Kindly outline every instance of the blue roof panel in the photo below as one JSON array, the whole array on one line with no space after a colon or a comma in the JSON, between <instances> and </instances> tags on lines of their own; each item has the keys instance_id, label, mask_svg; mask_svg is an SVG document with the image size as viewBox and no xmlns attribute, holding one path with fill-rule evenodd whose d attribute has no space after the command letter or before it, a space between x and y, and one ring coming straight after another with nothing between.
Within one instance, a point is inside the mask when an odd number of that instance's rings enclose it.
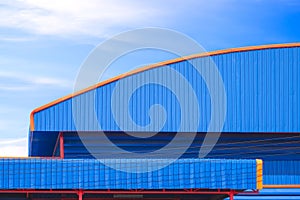
<instances>
[{"instance_id":1,"label":"blue roof panel","mask_svg":"<svg viewBox=\"0 0 300 200\"><path fill-rule=\"evenodd\" d=\"M187 105L186 112L193 114L198 108L200 115L197 132L206 132L211 116L211 97L202 77L191 64L209 71L211 67L206 65L207 57L201 57L152 69L112 82L59 103L34 114L35 131L79 131L140 131L129 123L129 117L139 126L146 127L144 131L150 131L175 132L179 130L185 132L194 131L191 126L187 126L180 130L180 121L189 119L181 119L183 115L182 111L183 105ZM227 112L223 132L299 132L300 128L300 47L278 48L229 53L211 56L220 72L227 95ZM128 109L130 116L121 116L121 120L125 120L123 128L113 115L112 95L120 81L125 83L117 97L121 103L125 101L124 105L118 105L117 109ZM173 89L180 92L184 97L181 103L171 89L158 84L144 84L135 91L128 102L123 99L134 84L148 80L154 79L164 81L171 84ZM198 105L193 104L190 96L184 96L184 88L177 76L172 76L169 69L174 70L181 74L194 91L198 101ZM149 113L151 106L160 104L165 109L166 115L162 116L159 109L153 109L153 116L157 117L153 126L146 126L151 124ZM79 123L75 126L73 118L72 104L79 106L76 112ZM213 76L208 78L214 83L218 80ZM166 121L161 128L160 121Z\"/></svg>"}]
</instances>

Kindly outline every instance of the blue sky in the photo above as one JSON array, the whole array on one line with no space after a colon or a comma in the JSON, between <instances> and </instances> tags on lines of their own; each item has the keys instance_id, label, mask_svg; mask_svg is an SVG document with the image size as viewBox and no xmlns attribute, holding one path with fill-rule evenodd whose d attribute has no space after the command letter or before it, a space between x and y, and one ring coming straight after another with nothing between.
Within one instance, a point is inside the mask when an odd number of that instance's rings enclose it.
<instances>
[{"instance_id":1,"label":"blue sky","mask_svg":"<svg viewBox=\"0 0 300 200\"><path fill-rule=\"evenodd\" d=\"M109 1L73 1L69 0L37 1L31 0L19 1L1 0L0 5L0 156L27 156L27 137L29 122L29 113L35 108L72 92L75 78L82 63L89 53L97 45L112 36L121 32L137 28L150 27L159 27L173 29L183 33L194 39L208 51L227 48L254 45L278 43L300 42L300 2L296 0L276 0L268 1L250 0L240 1L236 0L188 1L157 1L121 1L117 0ZM107 73L106 77L113 76L144 64L167 59L169 55L149 56L145 52L135 57L128 57L122 67L114 68ZM140 58L138 63L134 61L136 57Z\"/></svg>"}]
</instances>

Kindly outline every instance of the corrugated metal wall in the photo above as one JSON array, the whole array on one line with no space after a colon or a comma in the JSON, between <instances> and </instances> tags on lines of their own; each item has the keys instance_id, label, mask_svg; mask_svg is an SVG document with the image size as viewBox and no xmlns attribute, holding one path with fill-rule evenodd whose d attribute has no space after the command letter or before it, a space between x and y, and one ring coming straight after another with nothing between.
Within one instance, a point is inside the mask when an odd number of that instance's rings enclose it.
<instances>
[{"instance_id":1,"label":"corrugated metal wall","mask_svg":"<svg viewBox=\"0 0 300 200\"><path fill-rule=\"evenodd\" d=\"M264 161L283 160L296 160L300 161L300 149L297 147L300 142L300 135L290 134L278 134L244 133L240 134L234 133L223 133L216 144L206 158L222 158L233 159L237 158L242 159L263 159ZM94 158L86 148L87 147L93 150L93 155L97 157L97 154L106 155L106 158L122 158L118 150L116 153L105 141L96 140L98 132L86 132L80 136L74 132L66 132L64 135L64 152L65 158ZM154 152L162 148L170 142L175 135L175 133L159 133L150 139L146 138L135 138L122 132L108 132L106 135L112 143L118 147L130 152L134 152L144 154L151 151L151 158L168 158L169 155L163 155L160 153L155 154ZM193 142L187 150L182 156L182 158L198 158L199 151L206 133L198 133ZM181 137L182 143L177 143L172 149L172 153L186 147L185 146L184 137ZM83 146L81 138L86 142ZM278 168L278 165L273 166Z\"/></svg>"},{"instance_id":2,"label":"corrugated metal wall","mask_svg":"<svg viewBox=\"0 0 300 200\"><path fill-rule=\"evenodd\" d=\"M270 49L241 52L212 56L222 76L227 94L227 114L223 132L299 132L300 128L300 48L290 48ZM139 126L145 126L151 122L148 113L151 104L161 104L166 109L166 122L161 131L157 124L145 131L155 131L176 132L180 126L181 108L182 104L188 105L188 111L192 112L196 109L188 96L182 102L178 102L175 95L165 87L154 84L147 84L140 88L133 94L128 106L132 118ZM111 106L111 96L117 82L113 82L94 90L83 94L72 99L80 106L77 115L80 116L80 130L95 131L99 129L96 122L91 120L94 109L102 130L121 131L113 117ZM35 130L40 131L76 131L72 114L72 100L68 100L34 114ZM206 132L210 118L210 96L207 88L202 78L187 61L168 65L185 77L195 92L199 102L200 115L199 132ZM182 89L182 84L168 73L164 66L128 77L128 87L137 82L141 82L154 74L157 79L167 80L178 88L178 90ZM206 58L197 58L190 61L195 65L205 67ZM125 131L136 131L133 127L127 126ZM88 103L92 101L96 100L95 108ZM153 116L162 117L157 112ZM186 132L191 131L186 127ZM123 92L126 92L126 85Z\"/></svg>"},{"instance_id":3,"label":"corrugated metal wall","mask_svg":"<svg viewBox=\"0 0 300 200\"><path fill-rule=\"evenodd\" d=\"M281 185L290 184L300 184L300 161L298 160L284 160L286 161L280 160L276 160L272 161L268 161L264 162L264 181L263 179L264 184L269 185L277 184Z\"/></svg>"},{"instance_id":4,"label":"corrugated metal wall","mask_svg":"<svg viewBox=\"0 0 300 200\"><path fill-rule=\"evenodd\" d=\"M300 134L273 134L269 133L265 134L261 133L245 133L241 134L233 133L222 133L218 141L206 158L221 159L219 158L236 159L263 159L265 161L284 160L282 167L278 164L272 166L274 170L281 167L281 174L285 174L283 169L293 162L287 162L291 160L300 161ZM107 132L106 135L114 145L126 151L139 153L143 154L151 152L151 158L170 158L177 151L186 148L185 137L180 137L180 141L171 149L172 155L158 153L155 155L155 151L164 147L173 139L176 133L167 133L161 132L150 138L140 138L134 137L123 132ZM101 154L101 158L106 155L106 158L122 158L121 154L110 147L107 143L96 139L99 133L95 132L86 132L80 136L75 132L64 132L64 154L65 158L95 158L92 156ZM206 134L204 133L198 133L190 147L186 150L182 156L182 158L198 158L200 148ZM299 167L295 167L293 171L288 170L291 174L300 173L300 164ZM93 155L85 148L87 147L93 150ZM269 164L264 170L272 169ZM82 139L86 143L82 144Z\"/></svg>"},{"instance_id":5,"label":"corrugated metal wall","mask_svg":"<svg viewBox=\"0 0 300 200\"><path fill-rule=\"evenodd\" d=\"M66 159L0 159L0 189L181 189L196 188L219 189L256 189L257 185L256 178L256 160L225 160L185 159L178 160L164 168L159 170L142 173L128 173L115 170L112 166L119 167L123 169L139 165L152 164L159 164L168 160L146 159L111 159L103 160L104 164L97 160L93 159ZM110 167L107 166L108 162Z\"/></svg>"}]
</instances>

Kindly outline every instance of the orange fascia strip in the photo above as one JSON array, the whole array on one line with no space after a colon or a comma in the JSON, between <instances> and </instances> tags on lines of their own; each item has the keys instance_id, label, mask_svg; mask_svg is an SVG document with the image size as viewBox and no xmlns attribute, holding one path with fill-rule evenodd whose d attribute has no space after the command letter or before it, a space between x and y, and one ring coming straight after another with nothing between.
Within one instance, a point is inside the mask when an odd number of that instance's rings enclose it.
<instances>
[{"instance_id":1,"label":"orange fascia strip","mask_svg":"<svg viewBox=\"0 0 300 200\"><path fill-rule=\"evenodd\" d=\"M263 188L266 189L295 189L299 188L300 190L300 184L288 184L284 185L263 185Z\"/></svg>"},{"instance_id":2,"label":"orange fascia strip","mask_svg":"<svg viewBox=\"0 0 300 200\"><path fill-rule=\"evenodd\" d=\"M74 93L63 97L44 105L33 110L30 115L30 130L33 131L35 130L34 121L34 114L40 111L50 107L66 100L97 88L118 80L129 76L149 70L155 68L175 63L190 59L203 57L212 56L231 53L258 50L268 49L279 48L283 48L300 47L300 43L289 43L285 44L274 44L255 46L243 47L226 49L224 50L219 50L205 53L195 54L189 56L181 57L170 60L157 63L153 64L140 68L134 70L120 75L104 81L77 92Z\"/></svg>"},{"instance_id":3,"label":"orange fascia strip","mask_svg":"<svg viewBox=\"0 0 300 200\"><path fill-rule=\"evenodd\" d=\"M256 180L257 184L257 188L255 189L259 190L263 189L263 161L260 159L256 159L256 173L257 177Z\"/></svg>"}]
</instances>

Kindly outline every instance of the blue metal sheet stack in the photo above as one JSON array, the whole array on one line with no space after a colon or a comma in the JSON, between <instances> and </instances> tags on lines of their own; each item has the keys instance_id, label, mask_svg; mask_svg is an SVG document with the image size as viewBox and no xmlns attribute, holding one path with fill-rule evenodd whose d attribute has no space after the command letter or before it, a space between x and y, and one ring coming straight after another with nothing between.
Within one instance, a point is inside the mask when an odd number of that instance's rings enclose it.
<instances>
[{"instance_id":1,"label":"blue metal sheet stack","mask_svg":"<svg viewBox=\"0 0 300 200\"><path fill-rule=\"evenodd\" d=\"M18 159L1 159L0 161L0 190L7 189L78 189L93 190L116 189L183 189L192 188L215 189L233 189L240 190L257 188L257 165L256 160L233 160L211 159L180 159L165 167L157 170L140 173L125 172L138 165L143 166L152 164L154 167L164 162L168 164L169 160L163 159L106 159L101 161L94 159L44 159L40 158ZM114 167L123 169L124 171L114 169Z\"/></svg>"}]
</instances>

